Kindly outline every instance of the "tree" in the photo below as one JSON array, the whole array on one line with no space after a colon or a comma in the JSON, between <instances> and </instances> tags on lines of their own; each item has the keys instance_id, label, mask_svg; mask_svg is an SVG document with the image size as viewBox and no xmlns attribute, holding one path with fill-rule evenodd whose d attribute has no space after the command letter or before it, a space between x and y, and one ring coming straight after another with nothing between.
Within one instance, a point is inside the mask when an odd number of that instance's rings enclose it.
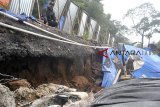
<instances>
[{"instance_id":1,"label":"tree","mask_svg":"<svg viewBox=\"0 0 160 107\"><path fill-rule=\"evenodd\" d=\"M115 43L122 43L129 44L129 42L130 42L128 38L124 36L127 34L127 35L130 34L130 31L128 27L124 25L120 24L122 23L118 21L114 21L114 24L116 28L116 34L114 35L115 39Z\"/></svg>"},{"instance_id":2,"label":"tree","mask_svg":"<svg viewBox=\"0 0 160 107\"><path fill-rule=\"evenodd\" d=\"M122 31L122 25L120 24L121 23L115 20L111 20L111 14L105 14L103 11L103 5L100 1L102 0L72 0L83 9L86 10L90 17L94 18L101 26L100 39L101 43L105 43L108 42L108 38L109 40L108 36L111 35L111 37L116 37L114 36L118 35L118 33L119 31L119 36L118 36L120 39L121 35L123 38L126 38L122 36L123 35L121 31ZM123 39L122 40L124 43Z\"/></svg>"},{"instance_id":3,"label":"tree","mask_svg":"<svg viewBox=\"0 0 160 107\"><path fill-rule=\"evenodd\" d=\"M142 47L143 48L144 41L144 37L147 37L149 40L150 41L151 36L152 38L152 34L156 31L155 24L157 23L154 23L155 21L153 17L154 16L158 13L157 12L151 3L145 3L135 8L128 10L127 14L124 16L130 18L133 24L133 28L132 26L133 29L136 33L137 36L138 34L141 35L142 39L141 38L142 44L141 48Z\"/></svg>"},{"instance_id":4,"label":"tree","mask_svg":"<svg viewBox=\"0 0 160 107\"><path fill-rule=\"evenodd\" d=\"M160 54L160 40L157 44L157 48Z\"/></svg>"},{"instance_id":5,"label":"tree","mask_svg":"<svg viewBox=\"0 0 160 107\"><path fill-rule=\"evenodd\" d=\"M102 17L104 13L103 12L103 5L100 1L102 0L73 0L73 2L74 2L80 7L85 10L86 10L86 11L89 15L89 16L93 18L97 21L99 22L97 23L101 23L102 21Z\"/></svg>"}]
</instances>

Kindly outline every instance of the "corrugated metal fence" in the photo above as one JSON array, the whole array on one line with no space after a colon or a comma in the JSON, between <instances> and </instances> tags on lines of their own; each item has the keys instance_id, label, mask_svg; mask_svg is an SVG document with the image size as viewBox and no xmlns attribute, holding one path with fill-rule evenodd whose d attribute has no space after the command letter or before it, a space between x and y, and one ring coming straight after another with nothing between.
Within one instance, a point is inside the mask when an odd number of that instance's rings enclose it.
<instances>
[{"instance_id":1,"label":"corrugated metal fence","mask_svg":"<svg viewBox=\"0 0 160 107\"><path fill-rule=\"evenodd\" d=\"M66 16L64 25L63 30L69 33L72 33L72 31L74 24L77 13L78 10L78 6L74 5L76 4L70 3L69 9Z\"/></svg>"},{"instance_id":2,"label":"corrugated metal fence","mask_svg":"<svg viewBox=\"0 0 160 107\"><path fill-rule=\"evenodd\" d=\"M86 13L84 12L82 12L82 15L79 26L78 36L83 36L84 34L85 27L86 25L87 17L88 17Z\"/></svg>"},{"instance_id":3,"label":"corrugated metal fence","mask_svg":"<svg viewBox=\"0 0 160 107\"><path fill-rule=\"evenodd\" d=\"M88 39L92 39L98 41L99 35L100 30L101 28L96 21L92 18L88 17L87 13L79 8L78 6L69 0L56 0L55 4L53 9L54 9L56 17L59 22L59 28L64 31L68 33L72 33L75 31L73 31L76 25L77 30L76 34L81 37L87 34L86 32L88 32ZM37 7L34 7L34 4L37 3L40 10L41 9L43 8L38 5L40 4L34 1L36 0L11 0L10 6L9 10L14 13L17 14L25 13L25 14L29 16L32 15L33 7L35 8ZM90 19L90 21L89 22L86 20ZM39 14L39 19L40 17L40 13ZM46 0L49 1L51 0ZM37 11L39 12L41 11ZM79 15L80 14L82 15Z\"/></svg>"},{"instance_id":4,"label":"corrugated metal fence","mask_svg":"<svg viewBox=\"0 0 160 107\"><path fill-rule=\"evenodd\" d=\"M25 13L25 14L29 16L30 14L31 16L33 8L35 1L36 0L11 0L10 6L9 10L14 13L17 14Z\"/></svg>"}]
</instances>

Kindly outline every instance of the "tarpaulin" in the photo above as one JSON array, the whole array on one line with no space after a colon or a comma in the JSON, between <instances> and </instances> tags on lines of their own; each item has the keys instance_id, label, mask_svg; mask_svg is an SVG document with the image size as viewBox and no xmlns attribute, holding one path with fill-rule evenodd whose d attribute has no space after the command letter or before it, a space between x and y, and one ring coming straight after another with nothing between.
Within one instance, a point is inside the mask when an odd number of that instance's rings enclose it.
<instances>
[{"instance_id":1,"label":"tarpaulin","mask_svg":"<svg viewBox=\"0 0 160 107\"><path fill-rule=\"evenodd\" d=\"M111 87L109 88L104 89L95 95L95 100L92 105L91 107L160 107L160 92L159 94L160 86L160 79L134 79L132 80L128 80L120 82L119 82Z\"/></svg>"},{"instance_id":2,"label":"tarpaulin","mask_svg":"<svg viewBox=\"0 0 160 107\"><path fill-rule=\"evenodd\" d=\"M5 9L0 7L0 11L4 12L19 19L19 21L26 21L30 19L34 21L36 21L36 18L33 16L29 16L29 17L24 13L23 13L19 15L16 14L10 11L6 11Z\"/></svg>"},{"instance_id":3,"label":"tarpaulin","mask_svg":"<svg viewBox=\"0 0 160 107\"><path fill-rule=\"evenodd\" d=\"M155 55L149 51L148 51L144 49L138 48L133 46L125 45L125 51L131 52L132 51L139 52L139 54L136 54L136 57L138 57L143 60L143 64L140 64L143 66L141 66L137 69L135 69L135 70L131 72L132 76L136 78L160 78L160 57L157 55ZM125 53L123 54L119 55L116 55L112 53L112 50L114 50L110 48L107 53L109 58L108 59L104 57L103 56L102 66L102 70L104 74L102 83L102 87L110 87L112 84L113 80L114 80L117 73L116 67L115 66L113 62L114 57L118 57L118 59L122 62L120 63L124 62L122 60L122 55L123 55L124 59L124 61L126 61L130 55ZM109 63L105 63L107 62L107 59Z\"/></svg>"},{"instance_id":4,"label":"tarpaulin","mask_svg":"<svg viewBox=\"0 0 160 107\"><path fill-rule=\"evenodd\" d=\"M144 65L139 69L133 72L132 73L133 76L137 78L160 78L160 57L158 55L150 54L150 52L143 49L139 48L133 46L125 45L126 50L130 51L133 50L138 51L140 52L139 57L141 57L143 60L144 61Z\"/></svg>"},{"instance_id":5,"label":"tarpaulin","mask_svg":"<svg viewBox=\"0 0 160 107\"><path fill-rule=\"evenodd\" d=\"M105 51L104 54L107 54L109 55L107 56L110 58L103 57L102 66L102 70L104 74L102 83L102 87L110 87L112 84L116 76L117 72L116 68L113 62L113 60L115 57L113 54L108 54L111 53L111 51L114 49L109 48L107 53Z\"/></svg>"},{"instance_id":6,"label":"tarpaulin","mask_svg":"<svg viewBox=\"0 0 160 107\"><path fill-rule=\"evenodd\" d=\"M59 23L60 30L64 29L63 28L64 23L65 19L65 18L66 17L62 16Z\"/></svg>"}]
</instances>

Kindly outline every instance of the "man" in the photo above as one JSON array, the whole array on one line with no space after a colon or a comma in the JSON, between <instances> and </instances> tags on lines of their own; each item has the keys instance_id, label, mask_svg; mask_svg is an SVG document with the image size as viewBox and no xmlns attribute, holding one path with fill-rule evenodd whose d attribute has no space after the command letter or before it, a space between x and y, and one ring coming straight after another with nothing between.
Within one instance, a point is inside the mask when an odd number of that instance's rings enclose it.
<instances>
[{"instance_id":1,"label":"man","mask_svg":"<svg viewBox=\"0 0 160 107\"><path fill-rule=\"evenodd\" d=\"M47 7L48 8L44 8L42 12L42 15L44 22L45 25L48 21L48 25L53 27L57 27L58 26L58 22L57 24L55 14L53 10L53 9L55 2L56 1L52 0Z\"/></svg>"}]
</instances>

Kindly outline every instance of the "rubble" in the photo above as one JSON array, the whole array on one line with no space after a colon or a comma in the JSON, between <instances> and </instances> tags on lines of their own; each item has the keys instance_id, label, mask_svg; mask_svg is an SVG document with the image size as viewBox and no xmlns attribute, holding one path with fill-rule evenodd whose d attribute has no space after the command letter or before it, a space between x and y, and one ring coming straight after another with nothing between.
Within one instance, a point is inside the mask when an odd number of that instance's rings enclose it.
<instances>
[{"instance_id":1,"label":"rubble","mask_svg":"<svg viewBox=\"0 0 160 107\"><path fill-rule=\"evenodd\" d=\"M13 92L10 91L8 87L5 86L0 84L0 107L16 107L16 105Z\"/></svg>"},{"instance_id":2,"label":"rubble","mask_svg":"<svg viewBox=\"0 0 160 107\"><path fill-rule=\"evenodd\" d=\"M15 96L17 106L22 106L20 105L26 104L35 100L38 98L40 98L36 95L36 91L34 89L26 87L20 87L20 88L14 91L14 98Z\"/></svg>"},{"instance_id":3,"label":"rubble","mask_svg":"<svg viewBox=\"0 0 160 107\"><path fill-rule=\"evenodd\" d=\"M15 91L15 90L20 88L21 87L26 87L31 88L31 86L29 82L25 79L20 79L22 80L15 80L8 82L7 86L11 89L9 90Z\"/></svg>"},{"instance_id":4,"label":"rubble","mask_svg":"<svg viewBox=\"0 0 160 107\"><path fill-rule=\"evenodd\" d=\"M56 105L61 105L59 106L68 105L77 104L84 103L84 100L87 104L88 102L86 101L93 99L94 97L89 94L85 92L77 92L77 90L72 88L66 87L68 86L59 85L51 83L47 84L43 84L34 89L32 88L25 87L21 87L18 89L14 91L14 96L16 100L16 105L19 107L46 107ZM80 102L79 103L75 103L78 102ZM81 102L78 101L83 101Z\"/></svg>"},{"instance_id":5,"label":"rubble","mask_svg":"<svg viewBox=\"0 0 160 107\"><path fill-rule=\"evenodd\" d=\"M82 89L87 91L88 89L91 85L89 81L86 77L82 76L75 76L75 78L74 76L72 80L74 87L75 85L78 89L82 90Z\"/></svg>"},{"instance_id":6,"label":"rubble","mask_svg":"<svg viewBox=\"0 0 160 107\"><path fill-rule=\"evenodd\" d=\"M99 81L96 76L101 70L101 65L95 66L98 64L93 65L96 69L92 69L93 61L98 63L96 59L97 55L95 49L84 47L71 45L67 44L63 44L56 41L53 41L41 38L31 35L23 33L19 31L8 29L4 27L0 27L0 40L1 48L0 46L1 51L0 56L0 67L1 69L0 73L10 75L19 80L10 81L5 84L10 90L14 91L14 95L6 95L10 93L6 93L5 95L13 97L13 101L17 107L52 107L59 106L64 103L64 107L73 107L76 105L81 105L88 104L93 97L90 98L90 96L87 92L92 92L90 91L96 92L101 89L100 85L95 85L100 83L101 81L98 76ZM53 36L30 27L18 22L14 22L14 21L2 16L0 16L1 21L17 27L22 28L29 31L32 31L51 37ZM80 43L91 45L96 45L96 44L82 39L74 36L70 36L63 32L59 31L52 32L58 34L72 40L76 41ZM0 79L5 79L7 78L2 76ZM61 99L60 102L55 99ZM12 107L11 105L7 107Z\"/></svg>"},{"instance_id":7,"label":"rubble","mask_svg":"<svg viewBox=\"0 0 160 107\"><path fill-rule=\"evenodd\" d=\"M57 93L70 92L75 92L76 90L77 89L73 89L62 85L59 85L51 83L49 84L45 84L41 85L36 88L36 93L38 97L42 97L46 95L49 95L54 93L59 94Z\"/></svg>"}]
</instances>

